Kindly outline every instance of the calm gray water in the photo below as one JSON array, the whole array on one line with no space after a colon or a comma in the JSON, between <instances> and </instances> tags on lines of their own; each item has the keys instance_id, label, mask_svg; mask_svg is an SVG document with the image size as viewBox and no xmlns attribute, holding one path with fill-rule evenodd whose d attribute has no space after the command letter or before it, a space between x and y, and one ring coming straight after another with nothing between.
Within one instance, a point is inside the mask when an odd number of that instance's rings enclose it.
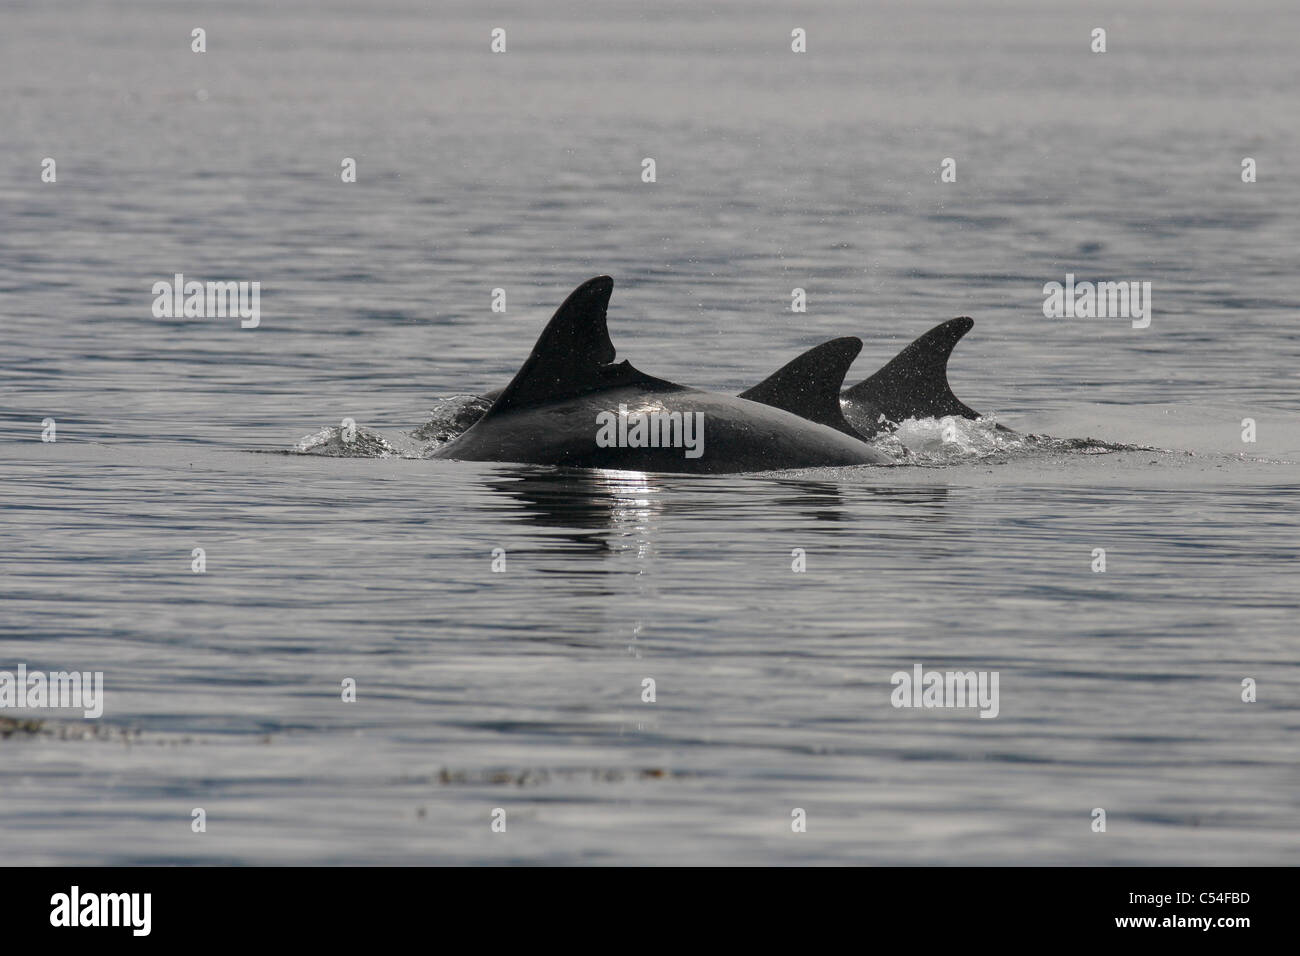
<instances>
[{"instance_id":1,"label":"calm gray water","mask_svg":"<svg viewBox=\"0 0 1300 956\"><path fill-rule=\"evenodd\" d=\"M1300 390L1296 284L1300 11L1290 4L963 4L655 4L341 3L180 5L161 2L0 4L0 603L0 669L104 671L105 714L96 722L69 711L0 712L44 723L0 738L0 827L5 863L1294 863L1300 844L1297 757ZM911 449L910 465L773 475L694 478L382 458L273 454L349 416L404 449L435 406L506 382L565 293L598 272L616 277L609 327L621 358L672 380L734 393L820 340L852 333L866 342L855 381L938 321L968 313L977 323L951 362L956 394L1018 431L1144 447L1110 454L1026 440L963 422L954 441L935 420L909 423L887 447ZM151 286L180 272L193 279L261 281L261 322L153 317ZM913 668L999 672L1000 713L891 707L891 674ZM1153 320L1043 318L1043 283L1082 279L1152 281ZM1108 28L1108 53L1088 52L1095 26ZM792 28L808 30L808 53L789 52ZM793 287L808 289L807 314L789 311ZM208 53L190 52L192 28L206 28ZM342 158L357 159L358 182L340 182ZM939 182L942 158L956 158L957 182ZM496 26L507 29L507 53L488 52ZM1258 182L1241 182L1242 157L1258 161ZM657 183L641 182L642 158L656 159ZM495 287L507 289L507 313L490 311Z\"/></svg>"}]
</instances>

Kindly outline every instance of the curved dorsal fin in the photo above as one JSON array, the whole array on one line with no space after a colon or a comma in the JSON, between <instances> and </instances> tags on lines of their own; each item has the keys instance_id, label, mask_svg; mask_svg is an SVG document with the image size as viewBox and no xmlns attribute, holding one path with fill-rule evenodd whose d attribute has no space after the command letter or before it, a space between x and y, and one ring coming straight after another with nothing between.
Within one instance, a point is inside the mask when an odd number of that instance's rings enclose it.
<instances>
[{"instance_id":1,"label":"curved dorsal fin","mask_svg":"<svg viewBox=\"0 0 1300 956\"><path fill-rule=\"evenodd\" d=\"M484 418L522 407L576 396L601 388L637 382L659 382L637 372L627 361L613 365L616 352L606 328L607 310L613 287L612 277L601 275L588 280L575 289L559 307L539 337L530 355L513 379L499 394Z\"/></svg>"},{"instance_id":2,"label":"curved dorsal fin","mask_svg":"<svg viewBox=\"0 0 1300 956\"><path fill-rule=\"evenodd\" d=\"M970 317L959 317L940 324L918 338L875 374L844 392L844 398L852 402L868 405L894 423L913 418L956 416L974 419L982 417L955 397L947 382L947 362L955 345L974 325Z\"/></svg>"},{"instance_id":3,"label":"curved dorsal fin","mask_svg":"<svg viewBox=\"0 0 1300 956\"><path fill-rule=\"evenodd\" d=\"M822 344L802 354L759 384L740 394L741 398L778 408L820 424L829 426L854 437L860 437L845 419L841 409L839 392L846 374L863 346L861 340L855 337L841 337Z\"/></svg>"}]
</instances>

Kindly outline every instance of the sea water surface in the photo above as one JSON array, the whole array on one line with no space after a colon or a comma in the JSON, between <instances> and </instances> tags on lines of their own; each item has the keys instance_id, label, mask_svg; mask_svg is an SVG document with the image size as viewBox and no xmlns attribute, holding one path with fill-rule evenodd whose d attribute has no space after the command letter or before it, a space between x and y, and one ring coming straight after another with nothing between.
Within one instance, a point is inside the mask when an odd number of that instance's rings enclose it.
<instances>
[{"instance_id":1,"label":"sea water surface","mask_svg":"<svg viewBox=\"0 0 1300 956\"><path fill-rule=\"evenodd\" d=\"M1300 358L1296 278L1300 10L1283 3L990 4L562 3L158 3L0 4L0 669L103 671L105 712L0 710L0 828L6 864L443 863L1289 864L1298 858ZM911 421L884 444L900 465L760 475L688 477L426 460L412 434L461 399L508 382L556 305L586 277L615 277L609 327L620 357L659 377L735 394L821 340L855 334L866 342L851 381L867 376L919 333L957 314L976 319L949 369L956 395L1019 434L965 422ZM1044 318L1041 287L1066 278L1152 282L1152 320ZM260 320L154 317L152 284L174 277L261 282ZM999 710L894 708L892 674L923 669L998 672ZM291 449L346 418L390 441L397 455L334 457ZM1107 28L1107 53L1089 51L1093 28ZM807 30L807 53L790 52L792 29Z\"/></svg>"}]
</instances>

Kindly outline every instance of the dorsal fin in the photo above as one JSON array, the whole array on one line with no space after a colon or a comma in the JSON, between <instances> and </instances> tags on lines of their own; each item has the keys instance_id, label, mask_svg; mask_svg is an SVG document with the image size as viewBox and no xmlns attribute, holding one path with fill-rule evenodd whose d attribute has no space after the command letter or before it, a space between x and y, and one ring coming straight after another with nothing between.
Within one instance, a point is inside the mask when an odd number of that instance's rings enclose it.
<instances>
[{"instance_id":1,"label":"dorsal fin","mask_svg":"<svg viewBox=\"0 0 1300 956\"><path fill-rule=\"evenodd\" d=\"M539 337L530 355L513 379L500 393L484 418L522 407L581 395L601 388L640 382L667 385L640 373L627 362L612 365L616 352L609 336L606 321L608 306L614 283L610 276L596 276L577 287L559 307Z\"/></svg>"},{"instance_id":2,"label":"dorsal fin","mask_svg":"<svg viewBox=\"0 0 1300 956\"><path fill-rule=\"evenodd\" d=\"M860 437L845 419L840 404L839 393L848 370L862 348L862 341L855 337L841 337L822 344L802 354L759 384L742 393L739 397L781 409L817 423L829 426L854 437Z\"/></svg>"},{"instance_id":3,"label":"dorsal fin","mask_svg":"<svg viewBox=\"0 0 1300 956\"><path fill-rule=\"evenodd\" d=\"M959 317L940 324L915 340L880 370L862 382L844 392L843 397L850 402L870 407L890 421L898 422L911 418L957 416L974 419L982 417L955 397L947 382L947 362L955 345L974 325L970 317Z\"/></svg>"}]
</instances>

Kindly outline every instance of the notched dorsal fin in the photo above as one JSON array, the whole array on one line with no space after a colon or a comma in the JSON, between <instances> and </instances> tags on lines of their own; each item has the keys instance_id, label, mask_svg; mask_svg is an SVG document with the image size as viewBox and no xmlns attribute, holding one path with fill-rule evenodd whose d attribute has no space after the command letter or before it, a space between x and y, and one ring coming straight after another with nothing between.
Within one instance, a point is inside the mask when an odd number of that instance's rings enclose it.
<instances>
[{"instance_id":1,"label":"notched dorsal fin","mask_svg":"<svg viewBox=\"0 0 1300 956\"><path fill-rule=\"evenodd\" d=\"M782 409L814 422L829 426L854 437L860 437L844 418L839 395L846 374L862 348L862 341L855 337L841 337L822 344L802 354L762 382L741 394L741 398Z\"/></svg>"},{"instance_id":2,"label":"notched dorsal fin","mask_svg":"<svg viewBox=\"0 0 1300 956\"><path fill-rule=\"evenodd\" d=\"M539 337L531 353L511 382L501 391L484 418L522 407L574 397L602 388L635 383L670 385L639 373L626 361L613 365L616 352L607 330L607 310L613 287L613 278L603 275L588 280L574 290L559 307Z\"/></svg>"},{"instance_id":3,"label":"notched dorsal fin","mask_svg":"<svg viewBox=\"0 0 1300 956\"><path fill-rule=\"evenodd\" d=\"M947 363L955 345L975 325L970 317L959 317L940 324L915 340L879 371L857 385L845 391L843 397L852 402L870 406L890 421L897 422L910 418L957 416L973 419L981 417L978 413L957 399L950 389L947 379Z\"/></svg>"}]
</instances>

